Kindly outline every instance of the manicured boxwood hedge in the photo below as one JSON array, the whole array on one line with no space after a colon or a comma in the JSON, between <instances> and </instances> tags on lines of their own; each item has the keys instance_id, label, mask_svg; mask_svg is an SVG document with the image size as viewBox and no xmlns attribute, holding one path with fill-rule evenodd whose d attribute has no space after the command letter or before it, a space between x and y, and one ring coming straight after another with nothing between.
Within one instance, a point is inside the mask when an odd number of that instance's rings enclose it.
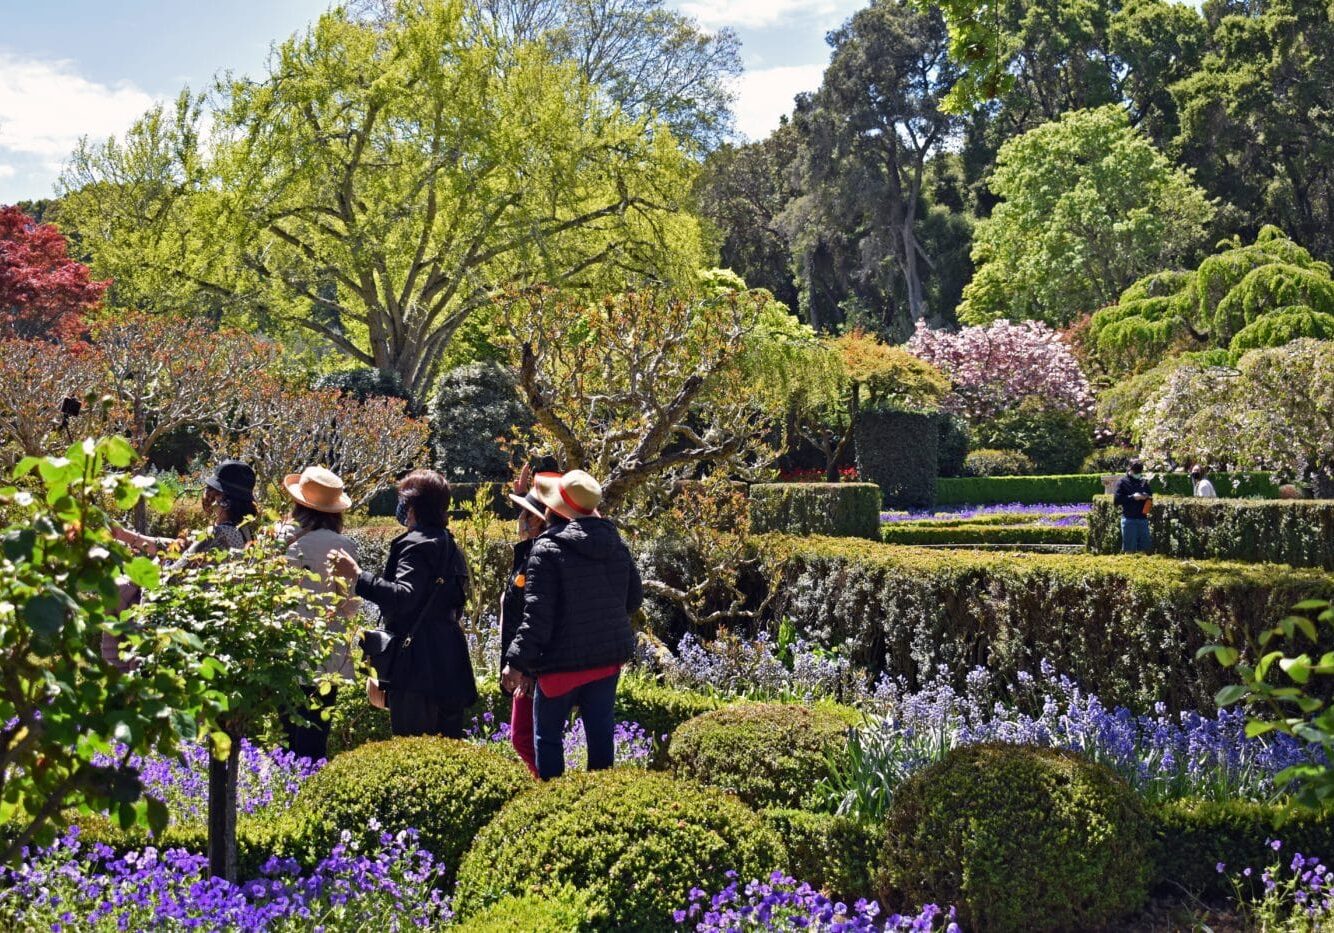
<instances>
[{"instance_id":1,"label":"manicured boxwood hedge","mask_svg":"<svg viewBox=\"0 0 1334 933\"><path fill-rule=\"evenodd\" d=\"M1233 637L1274 623L1302 598L1334 595L1334 577L1324 571L1227 562L1184 562L1163 557L1030 554L913 548L840 539L763 536L760 544L765 582L780 589L772 607L773 617L790 619L800 633L826 645L847 644L855 661L877 674L886 672L919 687L941 664L961 678L972 666L985 665L1001 682L1036 668L1044 658L1108 702L1146 710L1161 699L1174 709L1212 709L1215 691L1230 681L1228 672L1209 659L1197 661L1194 654L1207 640L1197 621L1213 621Z\"/></svg>"},{"instance_id":2,"label":"manicured boxwood hedge","mask_svg":"<svg viewBox=\"0 0 1334 933\"><path fill-rule=\"evenodd\" d=\"M1334 857L1334 810L1310 810L1287 803L1266 803L1238 800L1224 802L1186 799L1157 805L1149 811L1155 835L1154 855L1157 881L1164 888L1207 896L1231 894L1231 882L1227 876L1251 867L1256 880L1264 868L1280 860L1285 866L1296 852L1328 860ZM1277 855L1268 843L1280 839L1282 846ZM1226 875L1216 871L1219 862L1226 866Z\"/></svg>"},{"instance_id":3,"label":"manicured boxwood hedge","mask_svg":"<svg viewBox=\"0 0 1334 933\"><path fill-rule=\"evenodd\" d=\"M884 543L906 545L984 544L989 545L1062 544L1085 544L1086 530L1082 527L1059 527L1032 523L1008 524L989 522L932 523L928 525L912 522L886 523L881 533Z\"/></svg>"},{"instance_id":4,"label":"manicured boxwood hedge","mask_svg":"<svg viewBox=\"0 0 1334 933\"><path fill-rule=\"evenodd\" d=\"M1156 497L1149 517L1155 553L1180 558L1264 561L1334 570L1334 500L1262 500ZM1100 496L1095 502L1088 529L1088 547L1094 553L1115 553L1121 550L1120 511L1108 496Z\"/></svg>"},{"instance_id":5,"label":"manicured boxwood hedge","mask_svg":"<svg viewBox=\"0 0 1334 933\"><path fill-rule=\"evenodd\" d=\"M863 823L845 816L794 809L770 809L761 812L761 816L781 837L788 852L787 873L798 881L804 881L833 898L848 903L874 896L874 879L879 849L883 842L883 830L879 825Z\"/></svg>"},{"instance_id":6,"label":"manicured boxwood hedge","mask_svg":"<svg viewBox=\"0 0 1334 933\"><path fill-rule=\"evenodd\" d=\"M1146 898L1151 880L1150 825L1137 793L1108 768L1068 751L994 743L956 748L937 763L914 774L896 789L886 825L877 889L882 903L954 904L965 929L1006 931L1102 929L1137 910Z\"/></svg>"},{"instance_id":7,"label":"manicured boxwood hedge","mask_svg":"<svg viewBox=\"0 0 1334 933\"><path fill-rule=\"evenodd\" d=\"M940 505L979 505L1003 503L1020 503L1025 504L1090 502L1094 497L1105 493L1102 475L1096 474L1053 475L993 477L966 477L937 480L935 501ZM1240 497L1277 497L1277 487L1270 473L1217 474L1211 478L1220 493ZM1190 495L1192 491L1190 477L1184 473L1160 474L1152 480L1154 490L1171 495Z\"/></svg>"},{"instance_id":8,"label":"manicured boxwood hedge","mask_svg":"<svg viewBox=\"0 0 1334 933\"><path fill-rule=\"evenodd\" d=\"M884 495L884 505L889 508L927 508L935 502L940 434L938 416L898 411L871 411L859 414L854 438L858 473L863 480L879 485Z\"/></svg>"},{"instance_id":9,"label":"manicured boxwood hedge","mask_svg":"<svg viewBox=\"0 0 1334 933\"><path fill-rule=\"evenodd\" d=\"M799 535L814 534L842 537L878 538L880 525L881 489L873 483L776 483L751 485L749 493L751 526L756 532L780 532Z\"/></svg>"}]
</instances>

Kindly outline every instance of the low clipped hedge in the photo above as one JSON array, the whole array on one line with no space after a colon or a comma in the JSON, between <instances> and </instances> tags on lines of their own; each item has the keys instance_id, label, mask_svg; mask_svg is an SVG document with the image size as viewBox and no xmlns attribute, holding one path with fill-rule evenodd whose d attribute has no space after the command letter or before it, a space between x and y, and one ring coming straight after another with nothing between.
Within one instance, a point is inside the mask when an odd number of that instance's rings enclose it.
<instances>
[{"instance_id":1,"label":"low clipped hedge","mask_svg":"<svg viewBox=\"0 0 1334 933\"><path fill-rule=\"evenodd\" d=\"M965 929L1004 931L1100 929L1141 907L1147 896L1151 879L1151 828L1141 800L1127 784L1106 767L1062 750L992 743L956 749L899 785L888 817L877 888L882 903L953 904Z\"/></svg>"},{"instance_id":2,"label":"low clipped hedge","mask_svg":"<svg viewBox=\"0 0 1334 933\"><path fill-rule=\"evenodd\" d=\"M560 931L564 933L580 933L597 929L595 916L591 916L586 896L571 889L564 889L549 896L531 895L504 898L466 921L453 927L459 933L519 933L523 931Z\"/></svg>"},{"instance_id":3,"label":"low clipped hedge","mask_svg":"<svg viewBox=\"0 0 1334 933\"><path fill-rule=\"evenodd\" d=\"M819 781L827 775L829 758L846 745L848 729L857 716L827 708L775 703L740 703L709 712L685 722L671 734L670 763L674 775L731 792L753 807L791 807L803 805Z\"/></svg>"},{"instance_id":4,"label":"low clipped hedge","mask_svg":"<svg viewBox=\"0 0 1334 933\"><path fill-rule=\"evenodd\" d=\"M512 798L533 784L530 775L520 763L493 750L461 741L434 737L418 737L371 743L338 756L299 789L292 814L306 826L306 837L315 851L326 851L338 841L341 831L348 830L365 845L374 845L381 833L413 828L419 830L421 846L434 854L451 877L478 831Z\"/></svg>"},{"instance_id":5,"label":"low clipped hedge","mask_svg":"<svg viewBox=\"0 0 1334 933\"><path fill-rule=\"evenodd\" d=\"M940 505L980 505L1004 503L1039 504L1045 503L1060 504L1088 502L1105 492L1102 474L1069 474L1060 475L942 478L936 484L936 502ZM1230 474L1216 474L1212 478L1217 489L1239 497L1275 498L1279 490L1270 473L1243 472ZM1192 491L1191 480L1187 474L1157 474L1151 481L1154 490L1165 495L1190 495Z\"/></svg>"},{"instance_id":6,"label":"low clipped hedge","mask_svg":"<svg viewBox=\"0 0 1334 933\"><path fill-rule=\"evenodd\" d=\"M781 532L793 534L815 534L842 537L877 538L880 525L881 489L873 483L776 483L751 485L749 493L751 526L756 532Z\"/></svg>"},{"instance_id":7,"label":"low clipped hedge","mask_svg":"<svg viewBox=\"0 0 1334 933\"><path fill-rule=\"evenodd\" d=\"M1149 514L1154 553L1179 558L1263 561L1334 570L1334 500L1260 500L1157 497ZM1117 553L1121 550L1120 510L1108 495L1096 498L1088 526L1088 548L1095 553Z\"/></svg>"},{"instance_id":8,"label":"low clipped hedge","mask_svg":"<svg viewBox=\"0 0 1334 933\"><path fill-rule=\"evenodd\" d=\"M1150 811L1154 832L1154 858L1158 882L1166 888L1202 896L1222 896L1232 894L1231 876L1250 866L1257 880L1263 869L1279 860L1286 864L1296 852L1328 859L1334 858L1334 811L1305 809L1289 802L1267 803L1240 800L1220 801L1186 799L1157 804ZM1280 839L1282 847L1277 855L1268 842ZM1217 872L1219 862L1225 865L1226 873Z\"/></svg>"},{"instance_id":9,"label":"low clipped hedge","mask_svg":"<svg viewBox=\"0 0 1334 933\"><path fill-rule=\"evenodd\" d=\"M962 522L951 524L924 525L912 522L886 523L882 532L882 539L885 543L904 545L969 545L978 544L991 546L1045 544L1068 545L1084 545L1087 533L1084 527L1062 527L1029 523L1015 524Z\"/></svg>"},{"instance_id":10,"label":"low clipped hedge","mask_svg":"<svg viewBox=\"0 0 1334 933\"><path fill-rule=\"evenodd\" d=\"M460 869L454 907L465 920L504 898L545 893L568 885L584 893L598 929L668 930L673 928L672 911L687 903L691 887L716 890L727 884L726 871L735 870L743 878L761 877L784 867L788 858L778 835L754 812L727 793L632 768L568 775L560 780L542 784L512 801L479 833Z\"/></svg>"},{"instance_id":11,"label":"low clipped hedge","mask_svg":"<svg viewBox=\"0 0 1334 933\"><path fill-rule=\"evenodd\" d=\"M799 634L825 645L846 645L854 662L876 674L903 677L913 689L932 678L941 664L961 678L973 666L985 665L999 683L1012 682L1019 671L1035 671L1044 657L1106 702L1146 710L1160 699L1174 709L1212 710L1215 692L1230 681L1230 672L1209 659L1196 660L1195 652L1209 640L1197 622L1214 622L1236 643L1285 616L1292 605L1307 597L1334 597L1334 575L1318 570L1226 562L1186 562L1160 557L932 550L836 539L766 536L759 542L764 581L779 590L772 605L773 617L790 620ZM1334 651L1333 643L1315 647Z\"/></svg>"},{"instance_id":12,"label":"low clipped hedge","mask_svg":"<svg viewBox=\"0 0 1334 933\"><path fill-rule=\"evenodd\" d=\"M796 880L808 883L834 900L849 903L874 896L875 867L883 837L883 828L838 815L794 809L768 809L760 814L781 838L788 853L787 873Z\"/></svg>"}]
</instances>

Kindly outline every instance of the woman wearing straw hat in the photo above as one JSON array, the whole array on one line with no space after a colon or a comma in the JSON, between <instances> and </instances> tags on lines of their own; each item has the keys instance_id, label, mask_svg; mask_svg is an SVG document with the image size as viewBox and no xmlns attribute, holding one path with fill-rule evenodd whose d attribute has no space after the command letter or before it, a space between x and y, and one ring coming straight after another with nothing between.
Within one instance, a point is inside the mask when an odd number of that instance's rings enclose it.
<instances>
[{"instance_id":1,"label":"woman wearing straw hat","mask_svg":"<svg viewBox=\"0 0 1334 933\"><path fill-rule=\"evenodd\" d=\"M545 781L564 773L563 731L572 709L579 708L587 738L588 770L610 768L614 762L614 706L620 669L633 655L635 640L629 617L642 603L642 584L634 561L614 525L598 514L602 488L592 476L580 469L560 476L539 474L534 480L534 494L543 507L550 527L534 541L525 569L524 616L505 655L502 685L515 690L534 678L533 717L538 775Z\"/></svg>"},{"instance_id":2,"label":"woman wearing straw hat","mask_svg":"<svg viewBox=\"0 0 1334 933\"><path fill-rule=\"evenodd\" d=\"M356 558L358 551L355 541L343 535L344 514L352 505L340 477L324 467L313 466L284 478L283 487L292 501L290 523L285 530L288 542L287 557L294 564L311 572L306 584L319 592L332 592L335 586L328 572L329 555L335 551L344 551ZM284 713L281 717L289 750L298 756L316 760L327 757L329 723L322 713L335 702L336 689L318 697L314 686L306 689L317 709ZM324 672L350 681L355 676L347 639L324 663ZM347 620L356 610L357 600L348 598L339 607L334 620Z\"/></svg>"},{"instance_id":3,"label":"woman wearing straw hat","mask_svg":"<svg viewBox=\"0 0 1334 933\"><path fill-rule=\"evenodd\" d=\"M554 458L546 457L534 467L526 463L515 485L515 491L508 496L518 508L518 539L514 546L512 567L500 602L501 668L505 665L504 658L523 619L527 564L534 541L547 527L546 508L533 491L533 476L559 476ZM502 685L502 692L511 695L511 743L519 757L534 775L538 775L533 730L533 696L536 686L531 678L524 677L511 689Z\"/></svg>"}]
</instances>

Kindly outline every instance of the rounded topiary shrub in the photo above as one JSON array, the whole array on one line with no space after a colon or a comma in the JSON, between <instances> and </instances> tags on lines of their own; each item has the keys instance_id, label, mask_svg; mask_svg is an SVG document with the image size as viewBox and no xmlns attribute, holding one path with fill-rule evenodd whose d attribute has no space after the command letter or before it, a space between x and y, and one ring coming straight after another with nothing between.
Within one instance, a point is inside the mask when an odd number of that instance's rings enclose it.
<instances>
[{"instance_id":1,"label":"rounded topiary shrub","mask_svg":"<svg viewBox=\"0 0 1334 933\"><path fill-rule=\"evenodd\" d=\"M581 892L567 888L550 895L530 895L506 897L456 927L459 933L515 933L519 931L560 931L568 933L597 929L597 919L590 911L587 897Z\"/></svg>"},{"instance_id":2,"label":"rounded topiary shrub","mask_svg":"<svg viewBox=\"0 0 1334 933\"><path fill-rule=\"evenodd\" d=\"M672 733L669 755L674 774L737 794L743 800L756 808L799 806L827 773L829 756L845 745L850 722L847 715L828 709L776 703L742 703L712 711L685 722Z\"/></svg>"},{"instance_id":3,"label":"rounded topiary shrub","mask_svg":"<svg viewBox=\"0 0 1334 933\"><path fill-rule=\"evenodd\" d=\"M509 801L533 782L522 764L493 750L456 740L433 737L416 737L369 743L337 756L300 789L293 810L306 826L307 839L315 851L328 851L345 829L369 846L383 833L416 827L420 834L420 845L435 855L452 875L477 833Z\"/></svg>"},{"instance_id":4,"label":"rounded topiary shrub","mask_svg":"<svg viewBox=\"0 0 1334 933\"><path fill-rule=\"evenodd\" d=\"M511 473L510 456L503 440L518 437L533 424L532 415L519 394L513 374L498 363L484 362L457 367L445 373L439 381L431 415L432 439L438 466L451 482L482 482L507 480Z\"/></svg>"},{"instance_id":5,"label":"rounded topiary shrub","mask_svg":"<svg viewBox=\"0 0 1334 933\"><path fill-rule=\"evenodd\" d=\"M970 452L965 458L963 470L965 476L978 477L1011 476L1032 475L1035 470L1033 461L1021 451L985 448Z\"/></svg>"},{"instance_id":6,"label":"rounded topiary shrub","mask_svg":"<svg viewBox=\"0 0 1334 933\"><path fill-rule=\"evenodd\" d=\"M935 903L956 905L964 928L993 931L1099 929L1142 905L1150 879L1150 830L1144 807L1135 792L1109 769L1070 752L1004 744L985 744L952 750L942 761L913 775L897 789L886 825L886 840L877 887L882 903Z\"/></svg>"},{"instance_id":7,"label":"rounded topiary shrub","mask_svg":"<svg viewBox=\"0 0 1334 933\"><path fill-rule=\"evenodd\" d=\"M617 769L571 775L539 786L512 801L479 833L460 870L454 907L463 918L471 917L502 898L548 892L569 885L588 897L589 915L599 929L667 930L673 928L672 911L687 903L690 888L720 889L727 883L726 872L736 870L742 878L762 877L784 865L786 857L781 840L756 813L729 795L653 772Z\"/></svg>"}]
</instances>

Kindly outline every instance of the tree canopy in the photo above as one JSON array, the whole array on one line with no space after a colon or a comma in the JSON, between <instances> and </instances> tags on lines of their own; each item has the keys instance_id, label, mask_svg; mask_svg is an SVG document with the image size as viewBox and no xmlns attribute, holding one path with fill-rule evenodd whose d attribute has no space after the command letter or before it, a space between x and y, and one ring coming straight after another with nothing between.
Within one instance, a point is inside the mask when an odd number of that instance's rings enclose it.
<instances>
[{"instance_id":1,"label":"tree canopy","mask_svg":"<svg viewBox=\"0 0 1334 933\"><path fill-rule=\"evenodd\" d=\"M1125 111L1116 106L1072 112L1004 144L990 186L1002 200L989 218L978 223L973 253L978 271L965 289L959 319L975 324L996 319L1040 320L1060 327L1113 301L1134 280L1190 256L1202 240L1215 209L1185 171L1173 165L1143 134L1131 127Z\"/></svg>"},{"instance_id":2,"label":"tree canopy","mask_svg":"<svg viewBox=\"0 0 1334 933\"><path fill-rule=\"evenodd\" d=\"M390 17L372 22L337 8L274 50L266 77L221 81L209 139L202 137L203 103L186 93L173 109L155 108L124 139L82 144L61 179L66 198L60 212L93 255L95 270L116 277L115 301L155 308L201 309L312 333L352 360L396 373L414 395L422 395L446 346L462 324L504 286L530 283L575 290L678 277L700 265L696 221L680 208L694 171L666 126L626 116L572 64L561 62L540 42L499 43L459 0L399 3Z\"/></svg>"},{"instance_id":3,"label":"tree canopy","mask_svg":"<svg viewBox=\"0 0 1334 933\"><path fill-rule=\"evenodd\" d=\"M1093 314L1086 341L1098 360L1113 373L1145 370L1174 350L1228 349L1236 352L1285 344L1300 337L1334 338L1334 285L1328 264L1314 260L1310 253L1274 227L1265 227L1250 245L1234 239L1191 271L1157 273L1139 280L1123 292L1118 302Z\"/></svg>"}]
</instances>

